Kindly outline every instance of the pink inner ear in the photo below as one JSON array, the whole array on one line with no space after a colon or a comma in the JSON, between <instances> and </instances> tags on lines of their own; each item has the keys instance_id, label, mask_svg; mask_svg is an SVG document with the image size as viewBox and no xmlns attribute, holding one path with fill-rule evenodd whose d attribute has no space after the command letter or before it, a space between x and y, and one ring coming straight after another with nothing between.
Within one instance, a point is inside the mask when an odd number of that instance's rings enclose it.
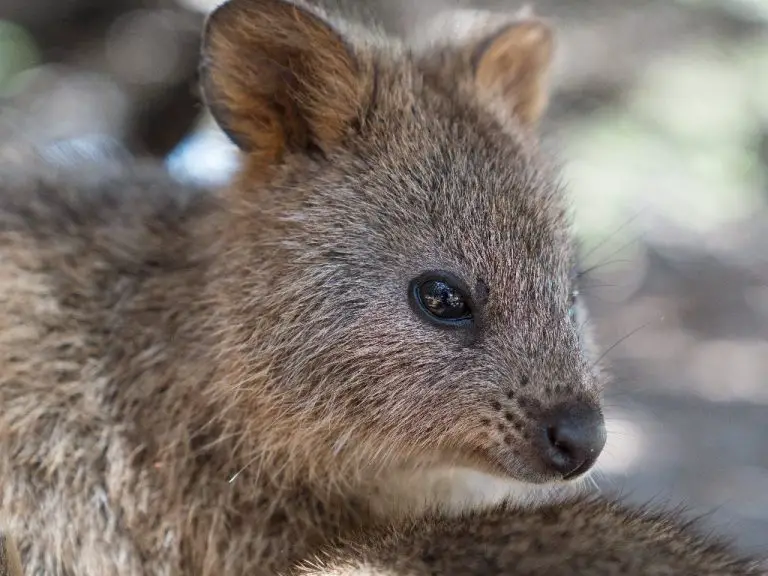
<instances>
[{"instance_id":1,"label":"pink inner ear","mask_svg":"<svg viewBox=\"0 0 768 576\"><path fill-rule=\"evenodd\" d=\"M537 19L513 24L483 46L480 54L476 56L475 66L476 82L479 90L506 104L509 112L525 124L534 124L546 108L548 97L545 81L551 63L554 44L553 33L547 25Z\"/></svg>"}]
</instances>

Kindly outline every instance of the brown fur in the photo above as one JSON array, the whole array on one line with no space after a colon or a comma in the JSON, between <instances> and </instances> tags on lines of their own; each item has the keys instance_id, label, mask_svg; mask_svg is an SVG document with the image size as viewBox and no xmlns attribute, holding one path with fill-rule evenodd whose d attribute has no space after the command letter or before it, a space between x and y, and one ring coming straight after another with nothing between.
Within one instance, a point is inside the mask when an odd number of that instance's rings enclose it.
<instances>
[{"instance_id":1,"label":"brown fur","mask_svg":"<svg viewBox=\"0 0 768 576\"><path fill-rule=\"evenodd\" d=\"M294 576L663 576L670 575L727 576L768 575L768 565L736 552L730 543L702 536L696 525L682 520L678 513L626 506L603 499L579 499L534 510L503 506L453 519L436 516L410 523L405 526L366 534L319 555L294 572Z\"/></svg>"},{"instance_id":2,"label":"brown fur","mask_svg":"<svg viewBox=\"0 0 768 576\"><path fill-rule=\"evenodd\" d=\"M0 533L0 576L23 576L20 557L14 542L6 535Z\"/></svg>"},{"instance_id":3,"label":"brown fur","mask_svg":"<svg viewBox=\"0 0 768 576\"><path fill-rule=\"evenodd\" d=\"M542 114L547 104L546 97L547 92L543 84L546 80L546 73L553 49L553 36L550 28L541 22L534 21L509 26L500 33L483 52L484 55L477 64L477 81L485 91L498 94L497 98L509 103L511 108L510 113L526 125L534 124Z\"/></svg>"},{"instance_id":4,"label":"brown fur","mask_svg":"<svg viewBox=\"0 0 768 576\"><path fill-rule=\"evenodd\" d=\"M4 167L0 175L0 522L16 535L30 574L96 576L145 574L264 575L287 569L334 539L431 504L444 507L495 500L510 493L556 482L558 477L542 466L531 438L540 431L542 411L567 401L599 406L601 385L584 337L568 317L573 254L565 209L557 181L537 151L531 128L544 97L539 86L549 36L526 37L521 53L514 22L500 37L496 28L448 47L412 51L396 42L278 0L231 0L208 20L202 70L206 97L217 119L244 149L243 168L231 187L217 194L182 187L154 167L85 162L66 170L41 163ZM407 302L409 280L432 269L447 269L459 276L480 306L473 330L441 330L416 317ZM483 70L509 75L494 83ZM507 71L499 63L521 62Z\"/></svg>"},{"instance_id":5,"label":"brown fur","mask_svg":"<svg viewBox=\"0 0 768 576\"><path fill-rule=\"evenodd\" d=\"M295 8L276 2L230 2L215 12L208 21L202 66L204 83L208 104L228 131L249 154L251 164L263 156L264 162L273 163L282 159L284 153L305 149L311 141L316 145L330 146L340 143L350 123L360 117L370 85L371 76L365 60L357 59L326 23Z\"/></svg>"}]
</instances>

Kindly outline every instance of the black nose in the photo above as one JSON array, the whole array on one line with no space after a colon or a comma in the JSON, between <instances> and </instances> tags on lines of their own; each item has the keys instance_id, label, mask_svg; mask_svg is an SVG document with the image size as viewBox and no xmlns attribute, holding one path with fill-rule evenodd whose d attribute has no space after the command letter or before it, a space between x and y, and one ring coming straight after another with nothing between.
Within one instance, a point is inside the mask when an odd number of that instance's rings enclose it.
<instances>
[{"instance_id":1,"label":"black nose","mask_svg":"<svg viewBox=\"0 0 768 576\"><path fill-rule=\"evenodd\" d=\"M545 466L563 476L565 480L574 478L588 471L596 461L606 443L606 433L603 416L599 408L585 403L570 403L557 406L544 414L541 423L541 431L539 435L540 456Z\"/></svg>"}]
</instances>

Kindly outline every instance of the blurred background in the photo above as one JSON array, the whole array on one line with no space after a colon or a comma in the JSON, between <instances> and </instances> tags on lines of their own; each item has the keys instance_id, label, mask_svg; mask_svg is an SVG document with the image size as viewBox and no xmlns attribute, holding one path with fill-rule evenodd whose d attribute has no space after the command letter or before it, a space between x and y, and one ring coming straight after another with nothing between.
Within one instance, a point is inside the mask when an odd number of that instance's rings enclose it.
<instances>
[{"instance_id":1,"label":"blurred background","mask_svg":"<svg viewBox=\"0 0 768 576\"><path fill-rule=\"evenodd\" d=\"M583 259L582 290L613 376L607 397L610 439L600 464L599 484L639 501L682 503L707 516L709 526L734 535L746 551L768 549L768 0L540 0L530 3L560 30L559 47L553 78L554 98L544 129L546 145L559 155L574 203ZM29 147L43 145L53 161L67 161L58 142L67 141L86 153L130 154L161 159L177 177L214 185L225 181L238 162L231 146L202 111L196 88L198 37L205 13L218 3L210 0L0 0L0 154L20 154ZM424 21L442 7L517 9L520 5L506 1L348 0L347 5L378 17L393 34L416 34Z\"/></svg>"}]
</instances>

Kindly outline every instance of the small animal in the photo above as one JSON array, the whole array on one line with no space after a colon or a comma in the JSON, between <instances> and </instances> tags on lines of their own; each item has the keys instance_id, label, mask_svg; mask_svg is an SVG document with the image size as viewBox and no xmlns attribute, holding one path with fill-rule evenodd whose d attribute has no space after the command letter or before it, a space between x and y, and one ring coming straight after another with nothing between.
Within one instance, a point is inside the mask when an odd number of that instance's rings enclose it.
<instances>
[{"instance_id":1,"label":"small animal","mask_svg":"<svg viewBox=\"0 0 768 576\"><path fill-rule=\"evenodd\" d=\"M530 15L498 15L439 42L411 46L308 5L280 0L231 0L213 11L205 27L200 72L204 98L214 118L241 150L241 169L228 187L212 192L177 183L158 166L95 158L74 163L43 157L5 163L0 173L0 525L17 539L25 567L30 574L91 576L164 575L272 575L289 569L341 538L438 511L447 518L506 500L541 500L558 486L573 486L590 471L605 443L600 377L578 299L574 271L576 258L560 178L537 146L536 125L546 106L546 77L553 50L553 32L543 20Z\"/></svg>"}]
</instances>

